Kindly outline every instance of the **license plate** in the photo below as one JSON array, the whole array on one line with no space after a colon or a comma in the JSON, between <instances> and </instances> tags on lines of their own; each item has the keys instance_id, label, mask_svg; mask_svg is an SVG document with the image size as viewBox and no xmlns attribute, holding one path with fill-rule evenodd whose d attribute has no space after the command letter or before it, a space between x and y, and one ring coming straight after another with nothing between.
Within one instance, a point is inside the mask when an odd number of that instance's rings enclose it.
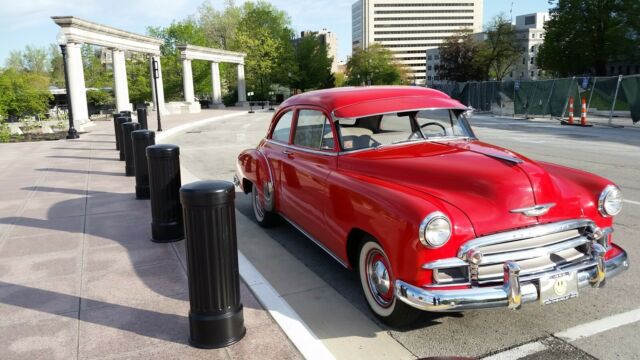
<instances>
[{"instance_id":1,"label":"license plate","mask_svg":"<svg viewBox=\"0 0 640 360\"><path fill-rule=\"evenodd\" d=\"M543 305L547 305L574 298L578 296L578 290L577 271L571 272L560 272L547 275L540 278L540 303Z\"/></svg>"}]
</instances>

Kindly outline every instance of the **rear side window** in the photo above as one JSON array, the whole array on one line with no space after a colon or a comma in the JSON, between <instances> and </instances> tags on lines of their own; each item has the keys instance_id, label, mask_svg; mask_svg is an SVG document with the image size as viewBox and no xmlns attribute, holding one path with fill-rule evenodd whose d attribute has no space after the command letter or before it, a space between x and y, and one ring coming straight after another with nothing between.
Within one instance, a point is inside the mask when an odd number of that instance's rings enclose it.
<instances>
[{"instance_id":1,"label":"rear side window","mask_svg":"<svg viewBox=\"0 0 640 360\"><path fill-rule=\"evenodd\" d=\"M285 143L289 143L289 137L292 124L293 115L293 111L290 111L281 116L276 125L273 131L271 138L272 140Z\"/></svg>"},{"instance_id":2,"label":"rear side window","mask_svg":"<svg viewBox=\"0 0 640 360\"><path fill-rule=\"evenodd\" d=\"M294 139L294 145L321 150L332 150L334 147L334 140L333 135L329 121L322 112L314 110L299 110L298 117Z\"/></svg>"}]
</instances>

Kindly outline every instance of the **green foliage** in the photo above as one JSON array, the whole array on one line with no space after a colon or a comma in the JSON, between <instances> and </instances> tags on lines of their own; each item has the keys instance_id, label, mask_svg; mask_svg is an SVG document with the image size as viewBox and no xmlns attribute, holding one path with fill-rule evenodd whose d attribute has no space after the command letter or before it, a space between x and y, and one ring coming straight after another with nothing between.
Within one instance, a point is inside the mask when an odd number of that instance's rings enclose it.
<instances>
[{"instance_id":1,"label":"green foliage","mask_svg":"<svg viewBox=\"0 0 640 360\"><path fill-rule=\"evenodd\" d=\"M331 70L332 58L328 57L326 44L322 43L316 34L312 33L306 35L298 40L294 52L296 68L293 76L292 86L303 91L310 89L333 87L336 80L331 76Z\"/></svg>"},{"instance_id":2,"label":"green foliage","mask_svg":"<svg viewBox=\"0 0 640 360\"><path fill-rule=\"evenodd\" d=\"M461 82L480 80L483 78L483 71L478 65L477 61L480 50L479 46L468 33L460 33L445 39L439 51L440 59L440 65L438 73L441 79L446 79L450 81Z\"/></svg>"},{"instance_id":3,"label":"green foliage","mask_svg":"<svg viewBox=\"0 0 640 360\"><path fill-rule=\"evenodd\" d=\"M55 44L50 44L49 49L49 73L51 85L53 85L59 88L63 88L65 86L64 67L63 61L59 46Z\"/></svg>"},{"instance_id":4,"label":"green foliage","mask_svg":"<svg viewBox=\"0 0 640 360\"><path fill-rule=\"evenodd\" d=\"M11 51L5 65L10 69L22 71L26 71L36 73L44 73L49 71L48 55L46 50L44 48L40 48L29 45L26 46L24 51Z\"/></svg>"},{"instance_id":5,"label":"green foliage","mask_svg":"<svg viewBox=\"0 0 640 360\"><path fill-rule=\"evenodd\" d=\"M45 74L20 71L10 68L0 72L0 116L5 118L7 117L42 116L47 113L52 96L48 90L49 82L49 78Z\"/></svg>"},{"instance_id":6,"label":"green foliage","mask_svg":"<svg viewBox=\"0 0 640 360\"><path fill-rule=\"evenodd\" d=\"M11 139L11 132L9 127L1 118L0 121L0 143L7 142Z\"/></svg>"},{"instance_id":7,"label":"green foliage","mask_svg":"<svg viewBox=\"0 0 640 360\"><path fill-rule=\"evenodd\" d=\"M537 59L538 65L542 68L560 76L568 76L589 73L593 73L597 76L606 75L607 62L636 62L640 60L640 2L633 0L559 0L550 11L551 19L545 25L545 40L540 48Z\"/></svg>"},{"instance_id":8,"label":"green foliage","mask_svg":"<svg viewBox=\"0 0 640 360\"><path fill-rule=\"evenodd\" d=\"M111 93L103 90L87 90L86 94L87 96L87 102L96 106L102 106L114 103L114 98Z\"/></svg>"},{"instance_id":9,"label":"green foliage","mask_svg":"<svg viewBox=\"0 0 640 360\"><path fill-rule=\"evenodd\" d=\"M179 101L184 100L183 87L183 71L179 51L176 46L186 44L201 46L208 46L209 43L202 29L194 18L188 18L179 22L174 22L166 28L149 28L148 31L150 35L164 40L161 50L162 55L161 62L162 73L165 93L165 98L169 101ZM196 93L205 92L210 93L211 86L210 71L209 64L206 62L192 61L192 69L194 84L194 89Z\"/></svg>"},{"instance_id":10,"label":"green foliage","mask_svg":"<svg viewBox=\"0 0 640 360\"><path fill-rule=\"evenodd\" d=\"M126 66L128 81L129 96L131 103L135 104L142 103L149 101L152 101L150 68L149 61L144 55L138 54L133 54L130 59L126 62Z\"/></svg>"},{"instance_id":11,"label":"green foliage","mask_svg":"<svg viewBox=\"0 0 640 360\"><path fill-rule=\"evenodd\" d=\"M345 74L340 72L333 74L334 76L334 86L337 87L341 87L346 85L346 81Z\"/></svg>"},{"instance_id":12,"label":"green foliage","mask_svg":"<svg viewBox=\"0 0 640 360\"><path fill-rule=\"evenodd\" d=\"M347 83L351 85L360 85L364 84L377 85L390 85L406 83L407 79L406 70L394 61L393 54L387 49L375 43L365 50L357 49L347 63Z\"/></svg>"}]
</instances>

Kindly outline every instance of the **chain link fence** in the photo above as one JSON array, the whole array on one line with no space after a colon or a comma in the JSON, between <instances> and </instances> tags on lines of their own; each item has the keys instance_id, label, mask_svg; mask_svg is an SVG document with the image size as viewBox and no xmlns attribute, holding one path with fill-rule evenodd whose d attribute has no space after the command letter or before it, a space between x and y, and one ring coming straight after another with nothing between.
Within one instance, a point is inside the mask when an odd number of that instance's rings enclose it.
<instances>
[{"instance_id":1,"label":"chain link fence","mask_svg":"<svg viewBox=\"0 0 640 360\"><path fill-rule=\"evenodd\" d=\"M433 88L443 91L468 106L472 107L478 111L489 112L503 116L513 116L536 117L549 116L550 118L563 119L568 116L569 108L569 100L572 96L574 100L574 114L579 120L581 113L581 103L583 98L586 103L589 121L606 123L610 125L628 125L640 122L640 75L596 77L578 77L541 80L530 80L471 82L434 85Z\"/></svg>"}]
</instances>

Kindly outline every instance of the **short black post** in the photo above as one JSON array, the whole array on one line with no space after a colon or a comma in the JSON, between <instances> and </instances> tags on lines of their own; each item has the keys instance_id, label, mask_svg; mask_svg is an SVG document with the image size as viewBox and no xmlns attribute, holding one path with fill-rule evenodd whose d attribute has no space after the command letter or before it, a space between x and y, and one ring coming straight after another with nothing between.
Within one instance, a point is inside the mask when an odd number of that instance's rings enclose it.
<instances>
[{"instance_id":1,"label":"short black post","mask_svg":"<svg viewBox=\"0 0 640 360\"><path fill-rule=\"evenodd\" d=\"M123 141L125 157L125 176L134 176L135 174L134 160L133 156L132 137L131 132L135 131L140 129L140 124L136 122L127 122L122 125L123 129Z\"/></svg>"},{"instance_id":2,"label":"short black post","mask_svg":"<svg viewBox=\"0 0 640 360\"><path fill-rule=\"evenodd\" d=\"M144 107L138 107L137 112L138 123L142 124L141 125L141 129L148 129L147 116L146 108Z\"/></svg>"},{"instance_id":3,"label":"short black post","mask_svg":"<svg viewBox=\"0 0 640 360\"><path fill-rule=\"evenodd\" d=\"M120 111L120 114L126 116L126 117L131 118L132 116L132 111L124 110L126 111Z\"/></svg>"},{"instance_id":4,"label":"short black post","mask_svg":"<svg viewBox=\"0 0 640 360\"><path fill-rule=\"evenodd\" d=\"M125 160L124 151L122 131L122 126L124 123L131 122L131 118L129 118L121 114L120 114L118 118L116 118L116 123L117 127L115 132L116 136L116 141L118 144L119 155L119 159L120 161L124 161Z\"/></svg>"},{"instance_id":5,"label":"short black post","mask_svg":"<svg viewBox=\"0 0 640 360\"><path fill-rule=\"evenodd\" d=\"M136 185L135 184L136 199L150 199L148 164L146 154L146 149L148 146L155 145L155 134L153 131L145 130L136 130L131 133L132 139L133 157L134 161Z\"/></svg>"},{"instance_id":6,"label":"short black post","mask_svg":"<svg viewBox=\"0 0 640 360\"><path fill-rule=\"evenodd\" d=\"M180 198L183 205L183 215L185 223L187 261L190 308L189 316L190 334L190 345L200 348L221 348L237 342L243 338L246 332L243 317L243 307L240 297L240 290L234 198L235 190L233 184L225 181L200 181L184 185L180 190Z\"/></svg>"},{"instance_id":7,"label":"short black post","mask_svg":"<svg viewBox=\"0 0 640 360\"><path fill-rule=\"evenodd\" d=\"M180 240L184 238L184 233L182 217L182 211L179 199L179 190L181 185L179 155L179 146L168 144L159 144L147 147L146 152L148 161L152 222L152 240L155 242L171 242Z\"/></svg>"},{"instance_id":8,"label":"short black post","mask_svg":"<svg viewBox=\"0 0 640 360\"><path fill-rule=\"evenodd\" d=\"M118 137L118 130L117 132L118 127L117 118L121 116L121 114L119 113L114 113L112 114L113 118L114 128L114 132L116 139L115 144L116 142L116 150L119 150L119 142L117 141Z\"/></svg>"}]
</instances>

